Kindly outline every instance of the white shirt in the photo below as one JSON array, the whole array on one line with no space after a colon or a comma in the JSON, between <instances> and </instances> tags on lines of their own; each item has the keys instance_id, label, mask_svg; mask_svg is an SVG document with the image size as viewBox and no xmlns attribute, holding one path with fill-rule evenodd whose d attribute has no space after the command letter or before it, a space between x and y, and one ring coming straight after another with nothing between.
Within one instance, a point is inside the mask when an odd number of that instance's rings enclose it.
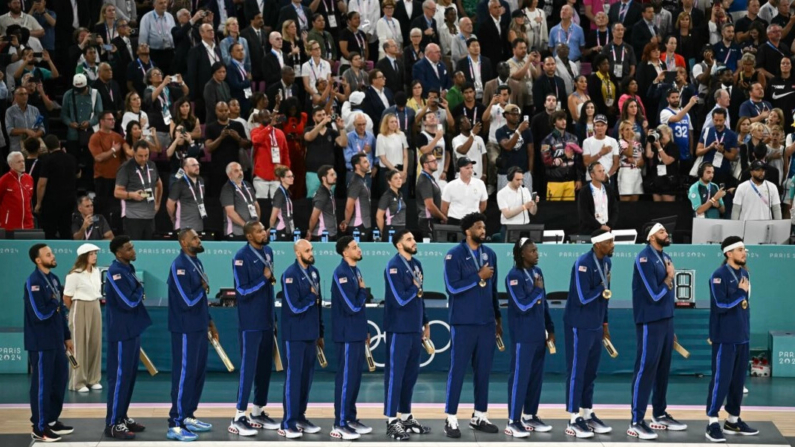
<instances>
[{"instance_id":1,"label":"white shirt","mask_svg":"<svg viewBox=\"0 0 795 447\"><path fill-rule=\"evenodd\" d=\"M321 58L318 64L311 57L310 60L303 64L301 70L302 74L309 77L309 85L312 93L318 93L316 85L317 79L328 79L331 74L331 68L329 63Z\"/></svg>"},{"instance_id":2,"label":"white shirt","mask_svg":"<svg viewBox=\"0 0 795 447\"><path fill-rule=\"evenodd\" d=\"M461 219L468 214L476 212L480 212L480 201L486 202L488 198L486 187L483 181L473 177L467 185L462 179L458 178L449 182L442 192L442 202L449 202L448 215L449 218Z\"/></svg>"},{"instance_id":3,"label":"white shirt","mask_svg":"<svg viewBox=\"0 0 795 447\"><path fill-rule=\"evenodd\" d=\"M130 121L138 121L139 125L143 119L147 122L142 127L142 135L147 136L151 134L149 121L147 113L142 110L138 113L130 112L125 112L123 116L121 125L122 129L122 135L126 138L126 132L127 126Z\"/></svg>"},{"instance_id":4,"label":"white shirt","mask_svg":"<svg viewBox=\"0 0 795 447\"><path fill-rule=\"evenodd\" d=\"M747 180L739 185L734 196L733 202L735 206L742 206L741 210L739 220L743 221L752 220L773 220L772 207L781 203L776 186L772 183L765 180L762 185L755 185L756 192L751 184L753 180Z\"/></svg>"},{"instance_id":5,"label":"white shirt","mask_svg":"<svg viewBox=\"0 0 795 447\"><path fill-rule=\"evenodd\" d=\"M511 218L507 218L502 214L502 210L507 209L513 209L517 207L522 206L526 203L532 200L532 196L529 190L523 186L515 190L508 184L497 193L497 197L498 209L501 211L500 216L500 221L502 225L522 225L530 223L530 216L529 211L525 210Z\"/></svg>"},{"instance_id":6,"label":"white shirt","mask_svg":"<svg viewBox=\"0 0 795 447\"><path fill-rule=\"evenodd\" d=\"M383 48L383 44L389 39L393 39L401 50L403 47L401 27L399 21L393 17L390 21L386 16L380 18L376 24L376 32L378 39L379 55L379 59L383 59L386 55Z\"/></svg>"},{"instance_id":7,"label":"white shirt","mask_svg":"<svg viewBox=\"0 0 795 447\"><path fill-rule=\"evenodd\" d=\"M203 40L202 39L202 43L206 52L207 52L209 60L211 65L215 63L220 61L220 59L215 51L215 44L211 45L207 44L208 43Z\"/></svg>"},{"instance_id":8,"label":"white shirt","mask_svg":"<svg viewBox=\"0 0 795 447\"><path fill-rule=\"evenodd\" d=\"M101 291L101 282L99 269L94 265L90 273L87 271L70 273L66 276L64 288L64 296L71 296L73 300L88 301L96 301L102 296Z\"/></svg>"},{"instance_id":9,"label":"white shirt","mask_svg":"<svg viewBox=\"0 0 795 447\"><path fill-rule=\"evenodd\" d=\"M284 68L284 63L283 52L280 50L271 49L271 52L276 56L280 66L280 68Z\"/></svg>"},{"instance_id":10,"label":"white shirt","mask_svg":"<svg viewBox=\"0 0 795 447\"><path fill-rule=\"evenodd\" d=\"M78 11L77 0L71 0L71 3L73 14L72 28L75 29L79 28L79 16Z\"/></svg>"},{"instance_id":11,"label":"white shirt","mask_svg":"<svg viewBox=\"0 0 795 447\"><path fill-rule=\"evenodd\" d=\"M390 162L394 166L405 164L403 158L405 152L407 155L408 144L405 136L402 132L388 135L378 134L376 141L376 157L385 156L386 160ZM408 168L408 166L404 166L404 170Z\"/></svg>"},{"instance_id":12,"label":"white shirt","mask_svg":"<svg viewBox=\"0 0 795 447\"><path fill-rule=\"evenodd\" d=\"M620 150L618 142L613 138L606 135L604 139L600 140L595 137L586 138L583 142L583 155L593 156L599 153L604 145L609 145L614 149L609 153L602 156L597 160L604 168L607 174L612 169L614 157L620 155ZM590 181L590 175L588 174L586 168L586 180Z\"/></svg>"},{"instance_id":13,"label":"white shirt","mask_svg":"<svg viewBox=\"0 0 795 447\"><path fill-rule=\"evenodd\" d=\"M490 16L496 27L499 35L501 36L501 17L497 17L496 19L492 16Z\"/></svg>"},{"instance_id":14,"label":"white shirt","mask_svg":"<svg viewBox=\"0 0 795 447\"><path fill-rule=\"evenodd\" d=\"M605 225L609 219L608 212L609 212L607 190L603 183L598 190L590 181L586 186L591 192L594 203L595 218L601 225Z\"/></svg>"},{"instance_id":15,"label":"white shirt","mask_svg":"<svg viewBox=\"0 0 795 447\"><path fill-rule=\"evenodd\" d=\"M385 108L389 108L390 106L388 99L385 94L383 89L380 90L376 88L371 86L370 88L372 88L376 93L379 97L379 98L382 102Z\"/></svg>"},{"instance_id":16,"label":"white shirt","mask_svg":"<svg viewBox=\"0 0 795 447\"><path fill-rule=\"evenodd\" d=\"M494 104L491 109L491 116L490 120L488 141L494 144L498 144L496 137L496 130L502 127L508 123L504 116L504 111L503 107L499 104Z\"/></svg>"},{"instance_id":17,"label":"white shirt","mask_svg":"<svg viewBox=\"0 0 795 447\"><path fill-rule=\"evenodd\" d=\"M446 155L447 153L445 139L441 138L436 144L434 148L431 152L433 153L438 163L437 164L438 168L432 175L437 182L443 189L441 175L444 169ZM416 174L420 175L421 165L419 162L422 152L419 148L423 147L417 142L416 154L417 162L416 166L418 170ZM434 134L429 133L426 131L422 131L421 134L424 135L427 140L427 144L434 140L435 131L434 129Z\"/></svg>"},{"instance_id":18,"label":"white shirt","mask_svg":"<svg viewBox=\"0 0 795 447\"><path fill-rule=\"evenodd\" d=\"M467 153L465 154L458 153L458 148L462 147L467 142L470 137L460 134L453 138L452 143L453 153L454 155L453 162L460 158L466 157L476 162L477 163L473 165L474 177L480 179L482 176L483 168L482 157L486 152L485 144L482 138L478 135L474 135L474 140ZM455 178L459 178L459 173L456 171Z\"/></svg>"}]
</instances>

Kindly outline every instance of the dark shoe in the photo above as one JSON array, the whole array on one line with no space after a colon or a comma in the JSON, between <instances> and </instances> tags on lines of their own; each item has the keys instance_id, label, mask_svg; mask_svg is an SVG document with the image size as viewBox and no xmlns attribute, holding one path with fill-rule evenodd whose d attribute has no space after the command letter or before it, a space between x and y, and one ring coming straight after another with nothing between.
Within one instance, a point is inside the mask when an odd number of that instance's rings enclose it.
<instances>
[{"instance_id":1,"label":"dark shoe","mask_svg":"<svg viewBox=\"0 0 795 447\"><path fill-rule=\"evenodd\" d=\"M250 416L251 422L261 425L263 429L270 430L278 430L280 427L278 422L269 417L268 413L264 412L257 416Z\"/></svg>"},{"instance_id":2,"label":"dark shoe","mask_svg":"<svg viewBox=\"0 0 795 447\"><path fill-rule=\"evenodd\" d=\"M320 432L321 428L317 426L310 421L305 419L296 423L297 428L303 432L309 434L314 434Z\"/></svg>"},{"instance_id":3,"label":"dark shoe","mask_svg":"<svg viewBox=\"0 0 795 447\"><path fill-rule=\"evenodd\" d=\"M428 434L432 431L430 427L424 426L411 415L409 415L408 419L401 421L402 426L408 433L421 434Z\"/></svg>"},{"instance_id":4,"label":"dark shoe","mask_svg":"<svg viewBox=\"0 0 795 447\"><path fill-rule=\"evenodd\" d=\"M585 421L595 434L604 434L612 432L612 428L603 422L593 413L591 413L591 417Z\"/></svg>"},{"instance_id":5,"label":"dark shoe","mask_svg":"<svg viewBox=\"0 0 795 447\"><path fill-rule=\"evenodd\" d=\"M130 432L137 433L142 432L144 431L146 427L145 426L141 424L136 422L134 419L130 418L125 418L124 422Z\"/></svg>"},{"instance_id":6,"label":"dark shoe","mask_svg":"<svg viewBox=\"0 0 795 447\"><path fill-rule=\"evenodd\" d=\"M75 431L73 427L64 425L61 421L56 421L55 423L49 426L53 433L60 435L64 435L71 434Z\"/></svg>"},{"instance_id":7,"label":"dark shoe","mask_svg":"<svg viewBox=\"0 0 795 447\"><path fill-rule=\"evenodd\" d=\"M724 425L723 432L727 434L736 434L743 435L747 436L758 435L759 431L749 426L741 419L739 417L737 423L732 424L727 420Z\"/></svg>"},{"instance_id":8,"label":"dark shoe","mask_svg":"<svg viewBox=\"0 0 795 447\"><path fill-rule=\"evenodd\" d=\"M646 421L642 421L638 423L631 423L627 431L627 435L644 440L654 440L659 436L644 422Z\"/></svg>"},{"instance_id":9,"label":"dark shoe","mask_svg":"<svg viewBox=\"0 0 795 447\"><path fill-rule=\"evenodd\" d=\"M490 422L486 416L478 417L473 414L472 418L470 421L469 425L472 429L486 433L498 433L498 427Z\"/></svg>"},{"instance_id":10,"label":"dark shoe","mask_svg":"<svg viewBox=\"0 0 795 447\"><path fill-rule=\"evenodd\" d=\"M346 421L345 426L350 428L359 434L368 434L372 432L372 427L367 426L358 420Z\"/></svg>"},{"instance_id":11,"label":"dark shoe","mask_svg":"<svg viewBox=\"0 0 795 447\"><path fill-rule=\"evenodd\" d=\"M707 425L706 434L707 439L712 442L719 443L726 442L726 440L718 422Z\"/></svg>"},{"instance_id":12,"label":"dark shoe","mask_svg":"<svg viewBox=\"0 0 795 447\"><path fill-rule=\"evenodd\" d=\"M43 431L39 431L38 429L34 428L31 433L31 436L34 441L43 442L59 442L62 438L57 434L52 431L47 425Z\"/></svg>"},{"instance_id":13,"label":"dark shoe","mask_svg":"<svg viewBox=\"0 0 795 447\"><path fill-rule=\"evenodd\" d=\"M524 425L525 429L529 431L540 432L548 432L552 430L552 427L544 422L538 418L535 414L532 418L528 419L521 419L521 423Z\"/></svg>"},{"instance_id":14,"label":"dark shoe","mask_svg":"<svg viewBox=\"0 0 795 447\"><path fill-rule=\"evenodd\" d=\"M687 425L676 420L667 412L660 416L656 416L652 417L652 422L650 425L651 428L657 430L682 431L687 430Z\"/></svg>"},{"instance_id":15,"label":"dark shoe","mask_svg":"<svg viewBox=\"0 0 795 447\"><path fill-rule=\"evenodd\" d=\"M590 438L594 436L594 434L592 430L582 417L577 417L574 423L569 423L566 428L565 433L570 436L574 436L579 439Z\"/></svg>"},{"instance_id":16,"label":"dark shoe","mask_svg":"<svg viewBox=\"0 0 795 447\"><path fill-rule=\"evenodd\" d=\"M447 419L445 423L444 431L447 437L456 439L461 437L460 429L457 423L451 424Z\"/></svg>"},{"instance_id":17,"label":"dark shoe","mask_svg":"<svg viewBox=\"0 0 795 447\"><path fill-rule=\"evenodd\" d=\"M107 437L115 439L126 440L131 440L135 439L135 434L129 430L127 426L123 422L115 425L106 427L104 432Z\"/></svg>"},{"instance_id":18,"label":"dark shoe","mask_svg":"<svg viewBox=\"0 0 795 447\"><path fill-rule=\"evenodd\" d=\"M390 437L395 440L402 441L407 441L410 439L410 435L406 432L401 420L397 419L391 422L387 422L387 429L386 434Z\"/></svg>"}]
</instances>

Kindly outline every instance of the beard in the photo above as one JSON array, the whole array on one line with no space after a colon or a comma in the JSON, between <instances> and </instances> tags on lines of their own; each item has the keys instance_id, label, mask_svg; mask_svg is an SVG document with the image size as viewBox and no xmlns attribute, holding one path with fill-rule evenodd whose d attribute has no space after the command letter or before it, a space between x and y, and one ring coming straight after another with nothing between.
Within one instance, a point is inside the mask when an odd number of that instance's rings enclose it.
<instances>
[{"instance_id":1,"label":"beard","mask_svg":"<svg viewBox=\"0 0 795 447\"><path fill-rule=\"evenodd\" d=\"M414 255L417 253L417 249L416 245L412 248L408 247L404 245L403 247L404 251L412 255Z\"/></svg>"},{"instance_id":2,"label":"beard","mask_svg":"<svg viewBox=\"0 0 795 447\"><path fill-rule=\"evenodd\" d=\"M42 262L42 266L48 269L53 269L57 267L57 261L55 260L53 260L49 263Z\"/></svg>"},{"instance_id":3,"label":"beard","mask_svg":"<svg viewBox=\"0 0 795 447\"><path fill-rule=\"evenodd\" d=\"M671 246L670 245L671 243L669 238L660 238L655 236L655 239L658 244L663 247Z\"/></svg>"},{"instance_id":4,"label":"beard","mask_svg":"<svg viewBox=\"0 0 795 447\"><path fill-rule=\"evenodd\" d=\"M201 245L194 247L190 247L190 249L191 253L195 255L196 254L203 253L205 250L203 246Z\"/></svg>"},{"instance_id":5,"label":"beard","mask_svg":"<svg viewBox=\"0 0 795 447\"><path fill-rule=\"evenodd\" d=\"M742 267L746 265L746 261L744 260L742 261L738 260L734 260L734 262L737 266Z\"/></svg>"},{"instance_id":6,"label":"beard","mask_svg":"<svg viewBox=\"0 0 795 447\"><path fill-rule=\"evenodd\" d=\"M315 257L314 256L310 256L307 258L303 258L303 255L302 257L302 261L307 265L314 265L315 261Z\"/></svg>"},{"instance_id":7,"label":"beard","mask_svg":"<svg viewBox=\"0 0 795 447\"><path fill-rule=\"evenodd\" d=\"M362 260L364 256L360 255L356 258L352 258L357 262L358 262Z\"/></svg>"}]
</instances>

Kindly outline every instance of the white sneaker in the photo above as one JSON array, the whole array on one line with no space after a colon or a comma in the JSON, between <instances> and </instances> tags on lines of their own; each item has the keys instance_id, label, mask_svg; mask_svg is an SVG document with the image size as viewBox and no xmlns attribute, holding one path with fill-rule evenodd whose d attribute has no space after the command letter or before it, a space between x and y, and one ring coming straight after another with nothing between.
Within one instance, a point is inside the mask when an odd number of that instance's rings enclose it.
<instances>
[{"instance_id":1,"label":"white sneaker","mask_svg":"<svg viewBox=\"0 0 795 447\"><path fill-rule=\"evenodd\" d=\"M83 387L75 391L79 392L77 393L87 393L89 392L89 388L86 386Z\"/></svg>"},{"instance_id":2,"label":"white sneaker","mask_svg":"<svg viewBox=\"0 0 795 447\"><path fill-rule=\"evenodd\" d=\"M90 386L91 390L102 390L103 388L104 387L100 384L98 383Z\"/></svg>"},{"instance_id":3,"label":"white sneaker","mask_svg":"<svg viewBox=\"0 0 795 447\"><path fill-rule=\"evenodd\" d=\"M744 386L743 389L743 394L748 394L749 392L748 388Z\"/></svg>"}]
</instances>

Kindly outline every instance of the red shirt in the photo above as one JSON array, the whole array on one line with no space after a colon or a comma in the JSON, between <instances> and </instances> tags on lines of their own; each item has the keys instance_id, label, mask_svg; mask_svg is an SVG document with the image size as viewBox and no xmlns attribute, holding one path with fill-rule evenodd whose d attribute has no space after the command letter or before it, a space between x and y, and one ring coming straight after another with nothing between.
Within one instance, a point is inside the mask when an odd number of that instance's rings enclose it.
<instances>
[{"instance_id":1,"label":"red shirt","mask_svg":"<svg viewBox=\"0 0 795 447\"><path fill-rule=\"evenodd\" d=\"M251 139L253 146L254 172L255 176L267 181L276 181L274 170L277 165L283 165L290 168L290 160L288 147L286 138L282 130L269 126L259 126L251 131ZM274 158L271 150L275 142L279 149L279 159L278 163L274 163Z\"/></svg>"},{"instance_id":2,"label":"red shirt","mask_svg":"<svg viewBox=\"0 0 795 447\"><path fill-rule=\"evenodd\" d=\"M33 218L31 206L31 202L34 190L33 179L29 174L24 173L20 176L15 171L11 171L0 177L0 227L7 230L28 229L33 229Z\"/></svg>"}]
</instances>

